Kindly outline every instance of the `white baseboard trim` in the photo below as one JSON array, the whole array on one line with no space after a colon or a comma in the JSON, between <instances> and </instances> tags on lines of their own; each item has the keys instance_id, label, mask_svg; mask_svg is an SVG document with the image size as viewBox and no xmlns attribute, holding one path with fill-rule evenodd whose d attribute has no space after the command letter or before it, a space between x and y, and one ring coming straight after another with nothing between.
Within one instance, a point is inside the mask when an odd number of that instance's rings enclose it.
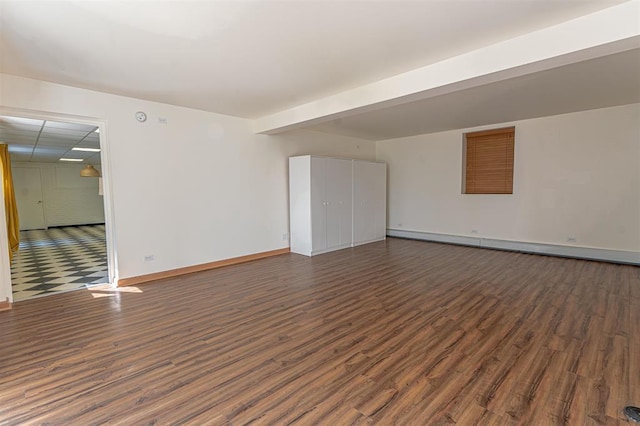
<instances>
[{"instance_id":1,"label":"white baseboard trim","mask_svg":"<svg viewBox=\"0 0 640 426\"><path fill-rule=\"evenodd\" d=\"M352 247L351 243L347 243L342 245L330 247L331 248L316 250L312 250L310 254L307 255L309 256L313 256L343 249Z\"/></svg>"},{"instance_id":2,"label":"white baseboard trim","mask_svg":"<svg viewBox=\"0 0 640 426\"><path fill-rule=\"evenodd\" d=\"M636 265L640 265L640 252L635 252L615 250L536 243L463 236L415 231L392 229L387 228L387 236L462 245L478 247L522 252L545 255L603 261Z\"/></svg>"},{"instance_id":3,"label":"white baseboard trim","mask_svg":"<svg viewBox=\"0 0 640 426\"><path fill-rule=\"evenodd\" d=\"M308 256L313 256L343 249L355 247L361 245L372 243L372 242L383 241L386 239L386 235L382 237L369 240L361 241L350 243L342 244L344 245L334 246L326 249L314 250L310 251L312 252L307 252L295 249L290 250L293 253L300 254Z\"/></svg>"},{"instance_id":4,"label":"white baseboard trim","mask_svg":"<svg viewBox=\"0 0 640 426\"><path fill-rule=\"evenodd\" d=\"M386 238L386 234L385 236L378 238L367 240L362 241L354 242L352 246L354 247L362 245L380 241L384 241Z\"/></svg>"}]
</instances>

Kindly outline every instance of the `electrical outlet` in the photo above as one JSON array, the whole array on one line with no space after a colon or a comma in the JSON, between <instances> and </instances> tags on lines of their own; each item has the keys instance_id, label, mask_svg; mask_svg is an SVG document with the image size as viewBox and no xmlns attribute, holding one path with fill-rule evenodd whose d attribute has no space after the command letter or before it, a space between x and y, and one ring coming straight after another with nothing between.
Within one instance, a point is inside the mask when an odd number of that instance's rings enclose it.
<instances>
[{"instance_id":1,"label":"electrical outlet","mask_svg":"<svg viewBox=\"0 0 640 426\"><path fill-rule=\"evenodd\" d=\"M402 223L398 223L398 225L396 225L400 228L404 226L403 225Z\"/></svg>"},{"instance_id":2,"label":"electrical outlet","mask_svg":"<svg viewBox=\"0 0 640 426\"><path fill-rule=\"evenodd\" d=\"M289 234L288 233L284 233L283 235L282 233L282 240L284 241L288 240L289 236Z\"/></svg>"},{"instance_id":3,"label":"electrical outlet","mask_svg":"<svg viewBox=\"0 0 640 426\"><path fill-rule=\"evenodd\" d=\"M567 238L567 242L573 242L573 243L577 242L577 238L575 237L570 236L568 237Z\"/></svg>"},{"instance_id":4,"label":"electrical outlet","mask_svg":"<svg viewBox=\"0 0 640 426\"><path fill-rule=\"evenodd\" d=\"M147 262L153 261L155 260L155 256L152 254L153 255L148 255L144 256L144 261Z\"/></svg>"},{"instance_id":5,"label":"electrical outlet","mask_svg":"<svg viewBox=\"0 0 640 426\"><path fill-rule=\"evenodd\" d=\"M474 229L472 229L471 232L473 234L478 234L478 230Z\"/></svg>"},{"instance_id":6,"label":"electrical outlet","mask_svg":"<svg viewBox=\"0 0 640 426\"><path fill-rule=\"evenodd\" d=\"M167 124L168 121L167 118L163 117L159 117L158 120L159 123L162 124Z\"/></svg>"}]
</instances>

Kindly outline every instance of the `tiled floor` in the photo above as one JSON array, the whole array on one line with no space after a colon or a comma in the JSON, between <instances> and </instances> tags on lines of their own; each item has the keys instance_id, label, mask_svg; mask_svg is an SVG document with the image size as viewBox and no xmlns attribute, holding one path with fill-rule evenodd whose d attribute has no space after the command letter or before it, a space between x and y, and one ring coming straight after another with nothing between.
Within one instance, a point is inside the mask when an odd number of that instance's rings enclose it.
<instances>
[{"instance_id":1,"label":"tiled floor","mask_svg":"<svg viewBox=\"0 0 640 426\"><path fill-rule=\"evenodd\" d=\"M11 275L14 301L51 294L57 292L75 290L84 288L88 285L108 283L105 229L104 225L88 225L54 228L46 230L20 231L21 238L20 247L12 262Z\"/></svg>"}]
</instances>

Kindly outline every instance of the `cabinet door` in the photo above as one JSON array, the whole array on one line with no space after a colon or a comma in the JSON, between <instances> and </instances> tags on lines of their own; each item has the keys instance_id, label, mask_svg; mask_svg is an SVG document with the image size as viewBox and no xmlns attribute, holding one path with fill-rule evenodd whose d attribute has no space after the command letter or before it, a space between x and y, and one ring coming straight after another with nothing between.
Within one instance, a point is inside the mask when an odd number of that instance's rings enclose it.
<instances>
[{"instance_id":1,"label":"cabinet door","mask_svg":"<svg viewBox=\"0 0 640 426\"><path fill-rule=\"evenodd\" d=\"M310 166L310 156L289 157L289 197L290 219L290 240L291 252L310 256L312 248L311 211Z\"/></svg>"},{"instance_id":2,"label":"cabinet door","mask_svg":"<svg viewBox=\"0 0 640 426\"><path fill-rule=\"evenodd\" d=\"M387 181L386 174L386 163L373 163L375 171L372 177L372 188L371 205L373 213L374 231L374 239L378 240L386 238L386 213L387 209L386 200L386 186Z\"/></svg>"},{"instance_id":3,"label":"cabinet door","mask_svg":"<svg viewBox=\"0 0 640 426\"><path fill-rule=\"evenodd\" d=\"M350 246L352 241L352 161L340 159L327 159L326 166L326 226L327 236L326 243L328 248L342 246Z\"/></svg>"},{"instance_id":4,"label":"cabinet door","mask_svg":"<svg viewBox=\"0 0 640 426\"><path fill-rule=\"evenodd\" d=\"M354 244L371 241L384 238L386 234L386 164L382 163L375 163L359 161L353 161L353 193L354 205L353 222Z\"/></svg>"},{"instance_id":5,"label":"cabinet door","mask_svg":"<svg viewBox=\"0 0 640 426\"><path fill-rule=\"evenodd\" d=\"M321 158L311 157L311 171L310 175L311 185L311 223L312 251L323 250L327 248L327 241L326 234L327 230L326 205L326 169L327 159Z\"/></svg>"}]
</instances>

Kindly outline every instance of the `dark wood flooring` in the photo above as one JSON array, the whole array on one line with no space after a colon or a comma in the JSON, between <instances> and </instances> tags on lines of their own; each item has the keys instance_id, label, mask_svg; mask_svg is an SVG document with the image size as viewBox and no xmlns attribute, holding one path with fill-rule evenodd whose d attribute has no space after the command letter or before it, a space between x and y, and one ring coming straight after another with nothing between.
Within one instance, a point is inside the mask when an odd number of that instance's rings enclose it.
<instances>
[{"instance_id":1,"label":"dark wood flooring","mask_svg":"<svg viewBox=\"0 0 640 426\"><path fill-rule=\"evenodd\" d=\"M16 303L12 311L0 312L0 423L79 425L104 424L240 424L521 425L627 425L621 410L626 404L640 405L640 267L627 266L395 239L309 258L292 254L146 284L134 289L79 291Z\"/></svg>"}]
</instances>

